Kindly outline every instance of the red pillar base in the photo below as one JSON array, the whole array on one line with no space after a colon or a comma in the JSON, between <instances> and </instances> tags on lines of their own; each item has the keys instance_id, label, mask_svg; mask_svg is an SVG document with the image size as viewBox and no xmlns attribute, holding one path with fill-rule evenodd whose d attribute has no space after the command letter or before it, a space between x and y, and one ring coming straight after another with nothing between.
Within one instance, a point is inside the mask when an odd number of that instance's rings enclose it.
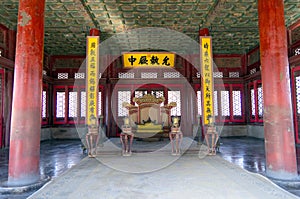
<instances>
[{"instance_id":1,"label":"red pillar base","mask_svg":"<svg viewBox=\"0 0 300 199\"><path fill-rule=\"evenodd\" d=\"M278 171L273 171L269 169L266 169L266 176L271 179L278 180L292 180L299 181L299 178L297 173L293 173L287 172L283 170L280 171L276 170Z\"/></svg>"},{"instance_id":2,"label":"red pillar base","mask_svg":"<svg viewBox=\"0 0 300 199\"><path fill-rule=\"evenodd\" d=\"M33 184L39 181L40 177L40 175L36 175L35 173L31 175L30 174L21 176L18 176L18 178L8 177L7 185L10 186L14 187L17 186L24 186Z\"/></svg>"},{"instance_id":3,"label":"red pillar base","mask_svg":"<svg viewBox=\"0 0 300 199\"><path fill-rule=\"evenodd\" d=\"M18 185L11 184L8 182L4 182L0 184L0 193L3 194L19 194L25 192L32 191L40 189L43 185L50 181L52 179L48 176L41 176L43 177L39 177L39 179L34 183L26 185L22 185L24 186L18 184Z\"/></svg>"}]
</instances>

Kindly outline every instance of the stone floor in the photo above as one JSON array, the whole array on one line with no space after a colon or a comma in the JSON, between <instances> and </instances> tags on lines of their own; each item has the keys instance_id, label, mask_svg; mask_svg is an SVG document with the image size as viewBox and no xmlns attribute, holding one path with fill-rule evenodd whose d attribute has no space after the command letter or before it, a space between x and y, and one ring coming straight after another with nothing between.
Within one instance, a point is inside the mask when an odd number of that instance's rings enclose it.
<instances>
[{"instance_id":1,"label":"stone floor","mask_svg":"<svg viewBox=\"0 0 300 199\"><path fill-rule=\"evenodd\" d=\"M81 142L78 140L54 140L52 141L48 141L42 142L41 147L40 172L42 174L50 176L55 179L60 176L72 167L80 162L87 155L82 152ZM264 175L265 171L265 165L264 142L263 140L244 137L238 138L222 138L221 141L220 151L217 155L234 164L249 171ZM169 149L163 147L169 142L167 140L159 142L152 142L134 141L133 152L146 152L163 149L164 152ZM8 158L8 150L0 150L0 180L4 182L7 178ZM25 198L31 195L33 192L25 193L10 195L0 195L0 198L18 199ZM198 153L199 147L196 143L191 143L191 147L186 151L186 154L193 154ZM296 195L300 196L300 189L287 187L283 187L283 188ZM116 148L116 153L120 152L119 148L120 144L118 139L112 139L111 141ZM106 154L114 150L107 151L103 150L102 153ZM299 158L299 153L297 153Z\"/></svg>"},{"instance_id":2,"label":"stone floor","mask_svg":"<svg viewBox=\"0 0 300 199\"><path fill-rule=\"evenodd\" d=\"M87 155L82 153L81 142L80 140L54 140L52 141L45 141L41 143L40 158L40 174L50 176L51 178L55 178L59 176L66 171L80 162ZM0 152L0 181L2 182L7 180L8 172L8 163L9 151L6 149L2 149ZM0 195L0 199L23 199L35 192L33 191L30 192L25 193L10 195Z\"/></svg>"}]
</instances>

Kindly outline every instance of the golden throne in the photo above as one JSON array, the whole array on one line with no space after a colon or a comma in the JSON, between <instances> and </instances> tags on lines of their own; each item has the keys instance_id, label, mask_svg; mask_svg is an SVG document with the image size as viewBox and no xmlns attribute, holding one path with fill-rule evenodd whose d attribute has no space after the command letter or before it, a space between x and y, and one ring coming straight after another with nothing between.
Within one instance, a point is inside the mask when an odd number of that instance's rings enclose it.
<instances>
[{"instance_id":1,"label":"golden throne","mask_svg":"<svg viewBox=\"0 0 300 199\"><path fill-rule=\"evenodd\" d=\"M127 108L129 111L130 124L134 127L133 130L135 134L135 137L143 138L156 137L168 137L168 133L170 129L171 124L170 109L176 106L175 102L162 106L161 105L166 99L163 97L156 98L154 95L147 94L140 98L133 98L133 102L137 103L137 106L127 103L123 103L123 107Z\"/></svg>"}]
</instances>

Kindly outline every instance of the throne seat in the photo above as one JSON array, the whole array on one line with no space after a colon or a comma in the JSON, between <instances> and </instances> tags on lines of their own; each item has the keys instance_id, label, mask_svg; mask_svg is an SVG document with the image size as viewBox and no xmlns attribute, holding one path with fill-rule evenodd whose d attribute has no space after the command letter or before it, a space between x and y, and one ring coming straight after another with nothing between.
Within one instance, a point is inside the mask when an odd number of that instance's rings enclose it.
<instances>
[{"instance_id":1,"label":"throne seat","mask_svg":"<svg viewBox=\"0 0 300 199\"><path fill-rule=\"evenodd\" d=\"M161 124L155 124L151 122L150 123L140 124L137 125L137 133L162 133L163 131L163 125Z\"/></svg>"}]
</instances>

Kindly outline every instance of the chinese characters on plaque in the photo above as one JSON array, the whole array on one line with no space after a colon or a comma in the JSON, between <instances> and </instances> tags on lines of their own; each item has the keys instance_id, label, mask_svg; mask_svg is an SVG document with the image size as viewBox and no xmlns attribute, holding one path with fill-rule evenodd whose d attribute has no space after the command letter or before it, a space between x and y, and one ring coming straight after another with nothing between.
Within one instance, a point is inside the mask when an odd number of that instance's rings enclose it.
<instances>
[{"instance_id":1,"label":"chinese characters on plaque","mask_svg":"<svg viewBox=\"0 0 300 199\"><path fill-rule=\"evenodd\" d=\"M202 94L203 110L203 121L206 126L210 122L209 118L214 116L213 99L214 89L213 84L213 80L212 69L213 71L212 64L212 44L211 37L207 36L204 37L200 36L200 58L201 62L202 78L202 90L203 96Z\"/></svg>"},{"instance_id":2,"label":"chinese characters on plaque","mask_svg":"<svg viewBox=\"0 0 300 199\"><path fill-rule=\"evenodd\" d=\"M98 47L99 41L99 37L97 36L88 36L87 39L87 49L86 70L86 99L87 97L86 106L87 106L86 111L87 112L86 117L86 124L90 125L91 119L93 117L97 118L98 94L98 79L99 71L98 73L99 57L98 58L99 51Z\"/></svg>"},{"instance_id":3,"label":"chinese characters on plaque","mask_svg":"<svg viewBox=\"0 0 300 199\"><path fill-rule=\"evenodd\" d=\"M170 53L166 53L142 52L140 53L123 53L123 64L125 68L140 67L174 67L175 55L176 54Z\"/></svg>"}]
</instances>

